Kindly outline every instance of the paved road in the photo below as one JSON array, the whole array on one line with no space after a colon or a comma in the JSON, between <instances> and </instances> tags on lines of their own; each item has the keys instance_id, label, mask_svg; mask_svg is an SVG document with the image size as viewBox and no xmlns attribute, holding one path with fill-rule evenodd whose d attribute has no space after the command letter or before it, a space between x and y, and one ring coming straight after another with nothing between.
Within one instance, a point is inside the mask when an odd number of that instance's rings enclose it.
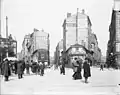
<instances>
[{"instance_id":1,"label":"paved road","mask_svg":"<svg viewBox=\"0 0 120 95\"><path fill-rule=\"evenodd\" d=\"M109 70L105 69L104 71L101 71L97 68L93 68L93 67L91 68L92 76L93 77L89 78L89 83L87 84L84 83L84 78L81 80L73 80L71 76L72 76L73 73L71 69L66 69L66 75L61 75L59 74L59 70L47 69L45 72L45 76L41 77L42 76L31 74L33 75L25 75L23 79L18 79L17 76L14 76L10 77L10 81L8 82L4 82L4 81L1 77L1 94L3 95L7 94L16 95L120 95L120 88L118 85L120 82L120 71L116 70Z\"/></svg>"}]
</instances>

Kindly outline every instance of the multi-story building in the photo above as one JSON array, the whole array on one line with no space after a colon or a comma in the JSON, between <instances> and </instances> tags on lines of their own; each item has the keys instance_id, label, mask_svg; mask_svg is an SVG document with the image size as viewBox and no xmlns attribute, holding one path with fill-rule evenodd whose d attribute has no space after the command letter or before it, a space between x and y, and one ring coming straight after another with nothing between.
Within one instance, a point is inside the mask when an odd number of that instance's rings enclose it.
<instances>
[{"instance_id":1,"label":"multi-story building","mask_svg":"<svg viewBox=\"0 0 120 95\"><path fill-rule=\"evenodd\" d=\"M30 34L26 35L25 36L22 44L23 56L24 60L27 61L29 58L29 53L27 48L27 44L30 40Z\"/></svg>"},{"instance_id":2,"label":"multi-story building","mask_svg":"<svg viewBox=\"0 0 120 95\"><path fill-rule=\"evenodd\" d=\"M55 54L54 52L54 57L55 61L54 61L57 66L59 65L60 59L62 57L63 49L63 39L60 41L59 41L56 47Z\"/></svg>"},{"instance_id":3,"label":"multi-story building","mask_svg":"<svg viewBox=\"0 0 120 95\"><path fill-rule=\"evenodd\" d=\"M91 32L91 26L92 26L91 22L89 18L90 17L85 14L84 10L82 10L82 13L78 12L76 13L78 14L71 15L71 13L67 13L67 17L64 21L63 26L63 31L64 47L65 51L72 45L77 44L75 43L80 44L84 44L85 48L89 49L88 48L88 37Z\"/></svg>"},{"instance_id":4,"label":"multi-story building","mask_svg":"<svg viewBox=\"0 0 120 95\"><path fill-rule=\"evenodd\" d=\"M93 62L93 64L95 64L99 63L100 65L101 59L101 50L98 46L97 36L93 33L92 32L89 36L89 43L88 41L89 47L89 51L90 49L93 53L93 56L92 54L91 58Z\"/></svg>"},{"instance_id":5,"label":"multi-story building","mask_svg":"<svg viewBox=\"0 0 120 95\"><path fill-rule=\"evenodd\" d=\"M92 25L90 20L89 16L85 14L84 10L83 9L81 13L77 11L77 13L73 15L70 14L72 13L67 13L67 17L64 21L63 26L63 55L64 55L67 50L69 54L69 50L71 54L71 51L74 51L74 46L75 47L77 52L75 52L77 56L79 52L79 56L80 54L84 59L87 54L88 57L92 56L91 58L89 59L93 60L93 58L92 57L96 57L96 55L98 56L97 54L99 50L100 53L99 56L100 57L101 53L100 49L98 49L98 44L96 35L92 33L91 28ZM98 58L94 58L96 60L100 58ZM73 49L69 49L72 47ZM65 58L66 56L66 55L64 56ZM79 50L78 48L79 46Z\"/></svg>"},{"instance_id":6,"label":"multi-story building","mask_svg":"<svg viewBox=\"0 0 120 95\"><path fill-rule=\"evenodd\" d=\"M39 59L39 61L42 60L47 61L49 65L49 60L50 62L49 57L49 51L50 45L49 34L45 32L43 31L45 30L38 31L40 30L34 29L34 32L30 35L30 39L27 43L27 49L30 56L30 60L32 60L38 62Z\"/></svg>"},{"instance_id":7,"label":"multi-story building","mask_svg":"<svg viewBox=\"0 0 120 95\"><path fill-rule=\"evenodd\" d=\"M1 62L5 57L17 57L17 41L13 39L11 33L10 36L8 38L4 38L0 37L0 58Z\"/></svg>"},{"instance_id":8,"label":"multi-story building","mask_svg":"<svg viewBox=\"0 0 120 95\"><path fill-rule=\"evenodd\" d=\"M109 38L109 39L107 47L107 57L106 58L108 67L109 66L116 67L120 66L120 1L118 0L114 0L114 7L112 11L111 23L109 27L109 33L110 31Z\"/></svg>"}]
</instances>

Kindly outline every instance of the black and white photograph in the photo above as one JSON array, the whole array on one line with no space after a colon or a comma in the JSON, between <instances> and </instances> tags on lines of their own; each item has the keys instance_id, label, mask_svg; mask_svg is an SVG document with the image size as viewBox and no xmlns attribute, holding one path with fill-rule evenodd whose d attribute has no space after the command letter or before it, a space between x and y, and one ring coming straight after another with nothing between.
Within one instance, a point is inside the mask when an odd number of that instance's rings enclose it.
<instances>
[{"instance_id":1,"label":"black and white photograph","mask_svg":"<svg viewBox=\"0 0 120 95\"><path fill-rule=\"evenodd\" d=\"M120 95L120 0L0 0L0 95Z\"/></svg>"}]
</instances>

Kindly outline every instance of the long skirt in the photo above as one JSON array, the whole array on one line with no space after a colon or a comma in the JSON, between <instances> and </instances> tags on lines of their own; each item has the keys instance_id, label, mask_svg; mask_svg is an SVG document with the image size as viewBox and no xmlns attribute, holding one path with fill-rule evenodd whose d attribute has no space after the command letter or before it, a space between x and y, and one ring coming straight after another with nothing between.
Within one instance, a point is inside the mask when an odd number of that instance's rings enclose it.
<instances>
[{"instance_id":1,"label":"long skirt","mask_svg":"<svg viewBox=\"0 0 120 95\"><path fill-rule=\"evenodd\" d=\"M81 69L78 67L76 73L75 71L72 77L76 80L77 79L82 79L81 73Z\"/></svg>"}]
</instances>

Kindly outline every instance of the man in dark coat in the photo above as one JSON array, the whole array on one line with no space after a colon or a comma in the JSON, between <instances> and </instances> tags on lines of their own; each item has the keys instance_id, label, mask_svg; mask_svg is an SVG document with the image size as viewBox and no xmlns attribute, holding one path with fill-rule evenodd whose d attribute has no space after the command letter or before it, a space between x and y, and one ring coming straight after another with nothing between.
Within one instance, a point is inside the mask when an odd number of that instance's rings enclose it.
<instances>
[{"instance_id":1,"label":"man in dark coat","mask_svg":"<svg viewBox=\"0 0 120 95\"><path fill-rule=\"evenodd\" d=\"M24 58L22 62L23 67L22 68L23 73L24 75L25 67L25 63Z\"/></svg>"},{"instance_id":2,"label":"man in dark coat","mask_svg":"<svg viewBox=\"0 0 120 95\"><path fill-rule=\"evenodd\" d=\"M43 76L44 74L45 64L43 60L42 63L40 66L40 71L41 71L40 75Z\"/></svg>"},{"instance_id":3,"label":"man in dark coat","mask_svg":"<svg viewBox=\"0 0 120 95\"><path fill-rule=\"evenodd\" d=\"M64 76L65 74L65 63L66 61L63 57L62 66L62 70Z\"/></svg>"},{"instance_id":4,"label":"man in dark coat","mask_svg":"<svg viewBox=\"0 0 120 95\"><path fill-rule=\"evenodd\" d=\"M8 81L10 75L11 75L9 62L8 59L6 59L2 66L3 74L5 78L5 81Z\"/></svg>"},{"instance_id":5,"label":"man in dark coat","mask_svg":"<svg viewBox=\"0 0 120 95\"><path fill-rule=\"evenodd\" d=\"M19 61L17 65L17 69L18 79L21 79L23 76L22 77L23 73L23 68L22 61Z\"/></svg>"},{"instance_id":6,"label":"man in dark coat","mask_svg":"<svg viewBox=\"0 0 120 95\"><path fill-rule=\"evenodd\" d=\"M100 66L100 70L104 71L103 70L104 66L103 65L101 62Z\"/></svg>"},{"instance_id":7,"label":"man in dark coat","mask_svg":"<svg viewBox=\"0 0 120 95\"><path fill-rule=\"evenodd\" d=\"M26 65L26 73L29 74L30 74L29 69L30 65L29 67L29 62L27 60Z\"/></svg>"},{"instance_id":8,"label":"man in dark coat","mask_svg":"<svg viewBox=\"0 0 120 95\"><path fill-rule=\"evenodd\" d=\"M0 62L0 75L3 75L2 70L2 66L3 62Z\"/></svg>"},{"instance_id":9,"label":"man in dark coat","mask_svg":"<svg viewBox=\"0 0 120 95\"><path fill-rule=\"evenodd\" d=\"M85 79L85 83L89 83L87 81L89 76L90 77L91 77L90 66L88 63L87 57L86 59L85 57L85 61L83 65L84 73L83 75Z\"/></svg>"},{"instance_id":10,"label":"man in dark coat","mask_svg":"<svg viewBox=\"0 0 120 95\"><path fill-rule=\"evenodd\" d=\"M15 74L17 74L17 63L19 62L15 61L14 63L15 69Z\"/></svg>"},{"instance_id":11,"label":"man in dark coat","mask_svg":"<svg viewBox=\"0 0 120 95\"><path fill-rule=\"evenodd\" d=\"M61 58L60 63L60 74L66 75L65 74L65 59Z\"/></svg>"},{"instance_id":12,"label":"man in dark coat","mask_svg":"<svg viewBox=\"0 0 120 95\"><path fill-rule=\"evenodd\" d=\"M38 65L37 63L38 69L37 68L38 75L40 75L40 66L41 64L40 63L42 62L38 61Z\"/></svg>"}]
</instances>

